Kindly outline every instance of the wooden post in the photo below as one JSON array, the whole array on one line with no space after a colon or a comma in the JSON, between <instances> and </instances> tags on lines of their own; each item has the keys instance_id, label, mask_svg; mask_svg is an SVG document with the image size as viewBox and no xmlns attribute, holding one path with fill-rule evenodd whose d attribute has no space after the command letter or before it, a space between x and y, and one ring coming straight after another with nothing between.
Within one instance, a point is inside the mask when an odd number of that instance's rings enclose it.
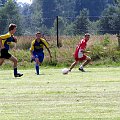
<instances>
[{"instance_id":1,"label":"wooden post","mask_svg":"<svg viewBox=\"0 0 120 120\"><path fill-rule=\"evenodd\" d=\"M120 34L119 33L117 34L118 40L118 46L120 49Z\"/></svg>"},{"instance_id":2,"label":"wooden post","mask_svg":"<svg viewBox=\"0 0 120 120\"><path fill-rule=\"evenodd\" d=\"M57 27L57 46L59 49L59 37L58 24L58 16L56 17Z\"/></svg>"},{"instance_id":3,"label":"wooden post","mask_svg":"<svg viewBox=\"0 0 120 120\"><path fill-rule=\"evenodd\" d=\"M59 38L59 22L58 18L59 20L58 15L56 19L58 20L56 20L57 22L57 46L58 48L62 47L62 43L60 39Z\"/></svg>"}]
</instances>

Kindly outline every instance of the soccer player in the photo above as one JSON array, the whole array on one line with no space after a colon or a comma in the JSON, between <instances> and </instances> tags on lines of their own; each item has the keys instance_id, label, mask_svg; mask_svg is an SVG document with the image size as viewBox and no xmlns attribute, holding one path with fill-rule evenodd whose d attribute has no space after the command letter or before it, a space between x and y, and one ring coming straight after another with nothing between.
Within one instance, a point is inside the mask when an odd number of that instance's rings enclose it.
<instances>
[{"instance_id":1,"label":"soccer player","mask_svg":"<svg viewBox=\"0 0 120 120\"><path fill-rule=\"evenodd\" d=\"M89 63L90 63L91 59L89 56L85 55L85 53L90 53L90 51L86 51L85 48L86 50L87 42L88 42L90 38L90 34L88 33L86 33L84 37L79 43L76 48L74 55L74 58L75 60L71 65L69 69L70 72L78 62L80 62L84 61L79 68L80 71L84 72L86 71L82 68L85 66Z\"/></svg>"},{"instance_id":2,"label":"soccer player","mask_svg":"<svg viewBox=\"0 0 120 120\"><path fill-rule=\"evenodd\" d=\"M46 40L44 39L43 38L42 34L39 32L37 32L36 35L36 39L33 40L31 44L30 51L32 60L31 63L34 59L35 63L35 67L37 75L39 75L39 65L43 62L44 58L44 53L43 51L44 45L48 51L48 52L50 56L50 58L52 58L51 53L49 49L49 46Z\"/></svg>"},{"instance_id":3,"label":"soccer player","mask_svg":"<svg viewBox=\"0 0 120 120\"><path fill-rule=\"evenodd\" d=\"M16 25L14 24L10 24L9 27L9 32L5 34L0 36L0 46L1 52L0 61L0 65L2 65L5 59L8 59L14 63L13 68L14 66L14 76L17 77L21 77L23 74L17 72L17 62L18 62L16 57L15 57L8 52L9 50L9 49L11 42L13 42L17 43L17 40L14 36L15 31L16 33Z\"/></svg>"}]
</instances>

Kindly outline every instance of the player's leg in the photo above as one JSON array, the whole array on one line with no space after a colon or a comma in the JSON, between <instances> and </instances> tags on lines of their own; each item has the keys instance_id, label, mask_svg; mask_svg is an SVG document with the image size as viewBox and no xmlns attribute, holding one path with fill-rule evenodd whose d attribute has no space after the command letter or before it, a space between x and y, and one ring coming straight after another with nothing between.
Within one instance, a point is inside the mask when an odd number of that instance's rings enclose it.
<instances>
[{"instance_id":1,"label":"player's leg","mask_svg":"<svg viewBox=\"0 0 120 120\"><path fill-rule=\"evenodd\" d=\"M0 58L0 67L2 65L5 59L6 58Z\"/></svg>"},{"instance_id":2,"label":"player's leg","mask_svg":"<svg viewBox=\"0 0 120 120\"><path fill-rule=\"evenodd\" d=\"M11 55L12 56L8 59L14 63L13 67L14 69L14 76L17 77L21 77L23 74L17 72L17 62L18 62L16 57L15 57Z\"/></svg>"},{"instance_id":3,"label":"player's leg","mask_svg":"<svg viewBox=\"0 0 120 120\"><path fill-rule=\"evenodd\" d=\"M85 72L83 68L89 63L91 62L91 58L88 56L83 56L85 57L81 60L84 60L85 58L85 60L81 65L79 69L80 71Z\"/></svg>"},{"instance_id":4,"label":"player's leg","mask_svg":"<svg viewBox=\"0 0 120 120\"><path fill-rule=\"evenodd\" d=\"M35 59L36 63L36 70L38 76L40 72L40 66L44 59L44 53L41 53L37 55L39 56Z\"/></svg>"},{"instance_id":5,"label":"player's leg","mask_svg":"<svg viewBox=\"0 0 120 120\"><path fill-rule=\"evenodd\" d=\"M39 63L40 65L38 55L36 55L35 58L35 64L36 74L39 75Z\"/></svg>"},{"instance_id":6,"label":"player's leg","mask_svg":"<svg viewBox=\"0 0 120 120\"><path fill-rule=\"evenodd\" d=\"M79 61L74 61L71 65L69 69L69 71L71 71Z\"/></svg>"},{"instance_id":7,"label":"player's leg","mask_svg":"<svg viewBox=\"0 0 120 120\"><path fill-rule=\"evenodd\" d=\"M34 55L31 55L30 62L32 63L34 60L35 62L35 58L33 50L32 53Z\"/></svg>"},{"instance_id":8,"label":"player's leg","mask_svg":"<svg viewBox=\"0 0 120 120\"><path fill-rule=\"evenodd\" d=\"M87 55L86 60L83 64L83 67L87 65L87 64L91 62L91 58L88 56Z\"/></svg>"},{"instance_id":9,"label":"player's leg","mask_svg":"<svg viewBox=\"0 0 120 120\"><path fill-rule=\"evenodd\" d=\"M8 51L4 49L1 49L0 53L1 51L0 62L0 67L2 65L7 55L6 55Z\"/></svg>"}]
</instances>

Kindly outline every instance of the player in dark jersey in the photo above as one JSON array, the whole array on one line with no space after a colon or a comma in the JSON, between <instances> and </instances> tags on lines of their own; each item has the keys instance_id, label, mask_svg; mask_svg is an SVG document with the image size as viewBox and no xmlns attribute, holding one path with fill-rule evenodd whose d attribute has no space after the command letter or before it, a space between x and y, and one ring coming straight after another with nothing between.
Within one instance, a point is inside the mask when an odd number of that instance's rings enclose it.
<instances>
[{"instance_id":1,"label":"player in dark jersey","mask_svg":"<svg viewBox=\"0 0 120 120\"><path fill-rule=\"evenodd\" d=\"M37 75L39 75L39 65L43 62L44 58L44 54L43 49L44 51L44 45L48 51L49 52L50 58L52 58L51 53L49 49L49 46L47 42L42 36L43 35L39 32L37 32L36 35L36 39L33 40L31 44L30 51L32 60L36 61L35 62L35 67Z\"/></svg>"},{"instance_id":2,"label":"player in dark jersey","mask_svg":"<svg viewBox=\"0 0 120 120\"><path fill-rule=\"evenodd\" d=\"M5 59L8 59L14 63L14 67L13 65L14 71L14 76L17 77L21 77L23 74L17 72L17 62L18 62L16 57L15 57L8 52L9 51L9 47L12 42L18 43L17 42L17 40L14 36L15 31L16 33L16 25L14 24L10 24L9 27L9 32L5 34L0 36L0 46L1 52L0 61L0 65L2 65Z\"/></svg>"}]
</instances>

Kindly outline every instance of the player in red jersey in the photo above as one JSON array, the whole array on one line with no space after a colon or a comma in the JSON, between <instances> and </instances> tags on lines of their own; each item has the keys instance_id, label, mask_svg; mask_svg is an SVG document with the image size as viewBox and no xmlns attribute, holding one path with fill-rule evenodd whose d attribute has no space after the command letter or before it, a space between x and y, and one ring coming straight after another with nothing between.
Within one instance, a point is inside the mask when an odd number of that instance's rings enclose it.
<instances>
[{"instance_id":1,"label":"player in red jersey","mask_svg":"<svg viewBox=\"0 0 120 120\"><path fill-rule=\"evenodd\" d=\"M85 55L85 53L90 53L90 51L86 51L85 48L86 50L87 42L88 42L90 38L90 34L88 33L86 33L84 38L81 40L77 46L74 54L74 58L75 60L71 65L69 69L70 72L78 62L80 62L84 61L79 68L80 71L84 72L86 71L82 68L85 66L89 63L90 63L91 59L89 56Z\"/></svg>"}]
</instances>

